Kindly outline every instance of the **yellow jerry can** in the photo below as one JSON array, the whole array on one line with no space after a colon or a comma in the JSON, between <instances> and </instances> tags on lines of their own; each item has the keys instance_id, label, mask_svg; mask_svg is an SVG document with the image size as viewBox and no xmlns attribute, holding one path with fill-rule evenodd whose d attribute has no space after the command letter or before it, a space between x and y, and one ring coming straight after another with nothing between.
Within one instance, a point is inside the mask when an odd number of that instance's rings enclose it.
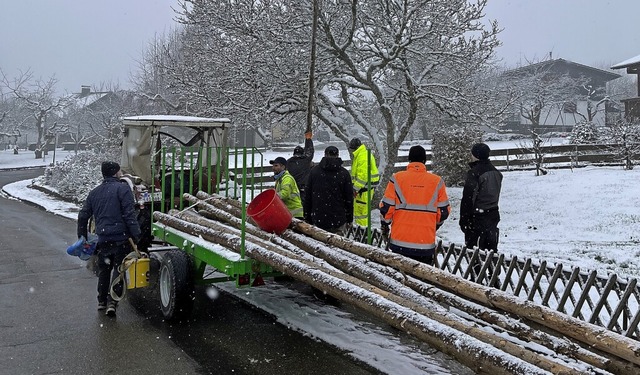
<instances>
[{"instance_id":1,"label":"yellow jerry can","mask_svg":"<svg viewBox=\"0 0 640 375\"><path fill-rule=\"evenodd\" d=\"M126 271L127 285L127 289L131 289L147 287L149 284L149 280L150 258L140 258L134 260L130 267L128 267Z\"/></svg>"}]
</instances>

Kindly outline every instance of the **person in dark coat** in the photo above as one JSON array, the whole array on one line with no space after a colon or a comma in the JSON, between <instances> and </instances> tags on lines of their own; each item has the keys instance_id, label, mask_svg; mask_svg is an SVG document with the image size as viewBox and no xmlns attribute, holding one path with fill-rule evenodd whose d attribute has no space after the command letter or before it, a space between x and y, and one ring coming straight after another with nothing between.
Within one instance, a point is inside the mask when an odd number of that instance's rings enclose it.
<instances>
[{"instance_id":1,"label":"person in dark coat","mask_svg":"<svg viewBox=\"0 0 640 375\"><path fill-rule=\"evenodd\" d=\"M353 222L353 187L350 174L342 165L343 161L339 156L339 150L334 146L330 146L325 149L324 156L318 165L312 168L305 193L304 209L305 221L329 232L344 235L347 226Z\"/></svg>"},{"instance_id":2,"label":"person in dark coat","mask_svg":"<svg viewBox=\"0 0 640 375\"><path fill-rule=\"evenodd\" d=\"M287 168L289 172L294 178L300 192L302 201L304 202L305 196L305 189L310 173L312 166L313 168L314 146L312 139L312 133L308 131L305 135L305 141L304 148L300 146L296 146L293 152L293 156L287 160Z\"/></svg>"},{"instance_id":3,"label":"person in dark coat","mask_svg":"<svg viewBox=\"0 0 640 375\"><path fill-rule=\"evenodd\" d=\"M498 250L499 230L497 226L500 220L499 207L499 198L503 176L493 165L489 160L490 150L489 146L483 143L477 143L472 146L470 169L467 174L462 196L459 225L465 236L465 243L468 248L476 247L488 250Z\"/></svg>"},{"instance_id":4,"label":"person in dark coat","mask_svg":"<svg viewBox=\"0 0 640 375\"><path fill-rule=\"evenodd\" d=\"M113 300L109 292L112 280L119 276L118 268L128 253L132 250L128 239L132 238L136 244L142 234L136 216L134 196L128 184L120 181L122 173L118 164L114 162L108 161L102 163L101 167L103 182L89 193L78 216L77 236L87 238L89 218L94 217L96 233L98 237L96 249L98 256L98 310L106 310L106 314L114 317L116 313L117 301ZM123 285L121 282L114 286L114 292L121 296Z\"/></svg>"}]
</instances>

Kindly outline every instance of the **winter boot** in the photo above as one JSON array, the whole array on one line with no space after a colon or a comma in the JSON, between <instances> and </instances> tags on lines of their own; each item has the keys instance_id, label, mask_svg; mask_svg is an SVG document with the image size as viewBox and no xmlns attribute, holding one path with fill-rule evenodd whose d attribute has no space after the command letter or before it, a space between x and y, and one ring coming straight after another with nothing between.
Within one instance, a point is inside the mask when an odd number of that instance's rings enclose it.
<instances>
[{"instance_id":1,"label":"winter boot","mask_svg":"<svg viewBox=\"0 0 640 375\"><path fill-rule=\"evenodd\" d=\"M110 301L107 306L106 313L107 316L114 317L116 316L116 311L117 303L113 301Z\"/></svg>"}]
</instances>

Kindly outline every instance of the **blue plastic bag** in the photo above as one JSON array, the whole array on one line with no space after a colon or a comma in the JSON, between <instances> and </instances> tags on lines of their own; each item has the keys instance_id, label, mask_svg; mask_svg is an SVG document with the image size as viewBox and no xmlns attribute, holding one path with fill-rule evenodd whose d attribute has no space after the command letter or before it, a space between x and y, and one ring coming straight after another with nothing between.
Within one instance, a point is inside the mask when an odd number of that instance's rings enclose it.
<instances>
[{"instance_id":1,"label":"blue plastic bag","mask_svg":"<svg viewBox=\"0 0 640 375\"><path fill-rule=\"evenodd\" d=\"M79 239L73 244L69 246L66 250L67 254L74 256L78 256L82 260L88 260L95 251L97 242L97 239L90 235L89 242L83 236Z\"/></svg>"}]
</instances>

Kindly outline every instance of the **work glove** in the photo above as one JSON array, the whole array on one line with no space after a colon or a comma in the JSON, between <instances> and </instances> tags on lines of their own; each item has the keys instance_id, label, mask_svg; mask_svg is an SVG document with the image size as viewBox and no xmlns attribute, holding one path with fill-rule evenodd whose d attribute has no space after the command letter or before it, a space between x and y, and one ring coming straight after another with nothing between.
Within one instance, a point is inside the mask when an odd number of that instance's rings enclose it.
<instances>
[{"instance_id":1,"label":"work glove","mask_svg":"<svg viewBox=\"0 0 640 375\"><path fill-rule=\"evenodd\" d=\"M306 132L305 135L305 139L312 139L312 132Z\"/></svg>"}]
</instances>

